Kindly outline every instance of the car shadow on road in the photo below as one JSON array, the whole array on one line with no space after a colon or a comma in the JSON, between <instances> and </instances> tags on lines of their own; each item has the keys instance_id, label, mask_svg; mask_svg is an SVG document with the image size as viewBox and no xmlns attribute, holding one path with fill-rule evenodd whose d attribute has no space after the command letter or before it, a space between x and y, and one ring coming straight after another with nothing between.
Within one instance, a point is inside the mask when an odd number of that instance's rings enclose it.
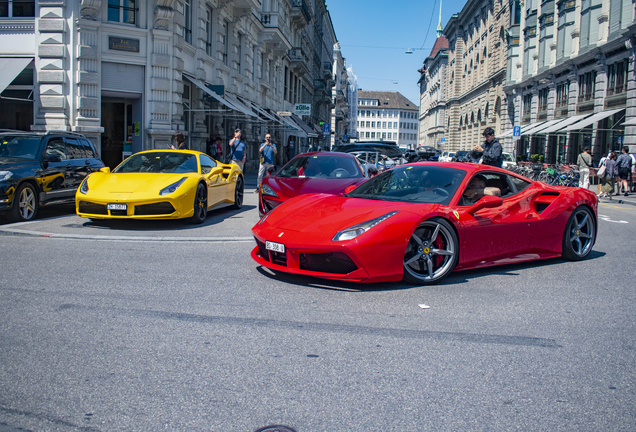
<instances>
[{"instance_id":1,"label":"car shadow on road","mask_svg":"<svg viewBox=\"0 0 636 432\"><path fill-rule=\"evenodd\" d=\"M283 283L336 291L353 292L391 291L427 287L441 287L467 283L471 280L488 275L513 276L520 276L519 272L523 270L538 269L560 265L572 261L565 261L561 258L553 258L544 260L532 261L521 263L496 266L472 270L454 272L438 283L429 285L414 285L403 282L369 283L363 283L329 280L281 272L258 266L257 271L266 277ZM584 262L604 257L607 253L592 250Z\"/></svg>"},{"instance_id":2,"label":"car shadow on road","mask_svg":"<svg viewBox=\"0 0 636 432\"><path fill-rule=\"evenodd\" d=\"M217 209L210 210L204 222L200 224L190 224L187 219L153 220L108 219L100 219L88 220L80 226L87 228L127 231L181 231L216 225L224 221L229 218L240 218L243 214L257 208L253 205L243 205L241 209L235 209L229 206Z\"/></svg>"}]
</instances>

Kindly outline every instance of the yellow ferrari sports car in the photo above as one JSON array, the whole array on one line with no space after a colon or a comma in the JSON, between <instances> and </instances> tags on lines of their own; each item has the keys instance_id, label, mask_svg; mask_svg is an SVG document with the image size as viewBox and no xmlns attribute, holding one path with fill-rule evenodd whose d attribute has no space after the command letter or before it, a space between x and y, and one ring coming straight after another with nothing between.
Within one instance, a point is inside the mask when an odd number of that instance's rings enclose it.
<instances>
[{"instance_id":1,"label":"yellow ferrari sports car","mask_svg":"<svg viewBox=\"0 0 636 432\"><path fill-rule=\"evenodd\" d=\"M200 152L185 150L150 150L134 154L117 166L112 172L106 167L87 176L78 189L75 197L76 211L79 216L94 219L168 219L189 218L192 223L202 223L205 219L208 211L214 207L225 205L232 205L236 208L241 208L244 194L244 178L241 169L235 164L223 164Z\"/></svg>"}]
</instances>

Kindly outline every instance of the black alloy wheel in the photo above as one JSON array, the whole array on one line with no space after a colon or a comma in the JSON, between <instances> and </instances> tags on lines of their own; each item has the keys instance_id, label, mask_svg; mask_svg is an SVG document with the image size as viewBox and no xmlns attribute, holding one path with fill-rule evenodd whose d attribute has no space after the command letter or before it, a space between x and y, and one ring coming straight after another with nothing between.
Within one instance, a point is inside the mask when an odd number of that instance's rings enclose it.
<instances>
[{"instance_id":1,"label":"black alloy wheel","mask_svg":"<svg viewBox=\"0 0 636 432\"><path fill-rule=\"evenodd\" d=\"M564 259L576 261L586 258L590 253L595 242L596 232L596 223L592 212L587 206L578 206L574 211L570 217L563 234L562 255Z\"/></svg>"},{"instance_id":2,"label":"black alloy wheel","mask_svg":"<svg viewBox=\"0 0 636 432\"><path fill-rule=\"evenodd\" d=\"M12 208L7 218L12 222L18 222L29 221L35 219L39 208L39 201L38 196L33 186L28 183L23 183L18 188L14 196L14 200Z\"/></svg>"},{"instance_id":3,"label":"black alloy wheel","mask_svg":"<svg viewBox=\"0 0 636 432\"><path fill-rule=\"evenodd\" d=\"M205 185L200 182L197 187L196 194L194 200L194 215L190 218L190 222L194 224L200 224L206 219L207 215L207 193Z\"/></svg>"},{"instance_id":4,"label":"black alloy wheel","mask_svg":"<svg viewBox=\"0 0 636 432\"><path fill-rule=\"evenodd\" d=\"M233 208L237 209L241 209L242 207L243 202L244 190L243 177L239 175L237 178L236 182L234 198L234 203Z\"/></svg>"},{"instance_id":5,"label":"black alloy wheel","mask_svg":"<svg viewBox=\"0 0 636 432\"><path fill-rule=\"evenodd\" d=\"M451 273L458 261L458 239L454 230L446 220L439 218L432 218L421 223L414 231L407 245L403 265L404 270L403 278L406 282L419 285L436 283Z\"/></svg>"}]
</instances>

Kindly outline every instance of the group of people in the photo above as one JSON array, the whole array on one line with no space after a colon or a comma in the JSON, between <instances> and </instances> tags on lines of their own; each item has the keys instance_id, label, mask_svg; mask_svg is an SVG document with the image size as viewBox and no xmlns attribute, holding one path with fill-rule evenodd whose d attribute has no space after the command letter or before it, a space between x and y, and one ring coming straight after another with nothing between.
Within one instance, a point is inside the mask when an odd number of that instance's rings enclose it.
<instances>
[{"instance_id":1,"label":"group of people","mask_svg":"<svg viewBox=\"0 0 636 432\"><path fill-rule=\"evenodd\" d=\"M630 176L634 175L633 169L636 165L636 156L630 155L628 146L623 146L620 155L613 151L599 160L597 175L600 180L598 191L598 197L608 197L611 202L613 194L628 196L630 192L629 185ZM590 154L590 148L586 147L582 153L578 155L577 164L580 175L579 186L587 189L589 186L589 177L590 169L593 165L592 157Z\"/></svg>"}]
</instances>

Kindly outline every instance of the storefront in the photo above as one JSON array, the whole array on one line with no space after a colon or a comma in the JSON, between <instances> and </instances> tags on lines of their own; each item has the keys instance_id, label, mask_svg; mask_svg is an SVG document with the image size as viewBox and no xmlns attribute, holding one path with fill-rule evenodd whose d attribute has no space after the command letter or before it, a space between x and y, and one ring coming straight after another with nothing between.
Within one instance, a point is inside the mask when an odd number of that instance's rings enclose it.
<instances>
[{"instance_id":1,"label":"storefront","mask_svg":"<svg viewBox=\"0 0 636 432\"><path fill-rule=\"evenodd\" d=\"M29 131L34 119L33 100L34 78L34 73L33 58L0 58L0 129L9 129Z\"/></svg>"}]
</instances>

